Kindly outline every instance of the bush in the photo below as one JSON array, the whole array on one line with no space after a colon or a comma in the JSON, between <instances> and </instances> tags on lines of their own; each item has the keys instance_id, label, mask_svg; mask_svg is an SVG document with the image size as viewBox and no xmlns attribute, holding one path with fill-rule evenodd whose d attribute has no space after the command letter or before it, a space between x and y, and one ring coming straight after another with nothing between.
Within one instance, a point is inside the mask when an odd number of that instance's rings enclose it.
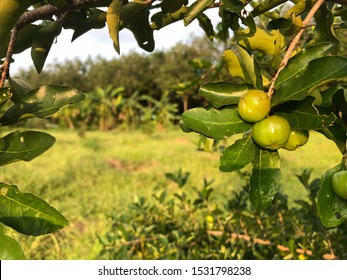
<instances>
[{"instance_id":1,"label":"bush","mask_svg":"<svg viewBox=\"0 0 347 280\"><path fill-rule=\"evenodd\" d=\"M281 193L278 193L272 206L260 213L249 203L248 196L249 185L245 185L240 193L233 192L230 199L223 205L219 205L213 197L212 181L204 180L203 186L199 188L186 186L187 178L190 173L180 171L174 174L166 174L167 178L177 183L179 188L172 196L165 191L153 196L153 200L141 197L122 213L117 213L112 216L112 226L106 234L98 237L103 247L99 257L110 259L336 259L347 259L347 228L344 224L332 230L323 228L317 215L315 200L320 181L316 179L309 182L310 170L305 170L298 178L308 192L307 200L296 201L295 207L289 208L287 197ZM240 173L242 177L250 175Z\"/></svg>"}]
</instances>

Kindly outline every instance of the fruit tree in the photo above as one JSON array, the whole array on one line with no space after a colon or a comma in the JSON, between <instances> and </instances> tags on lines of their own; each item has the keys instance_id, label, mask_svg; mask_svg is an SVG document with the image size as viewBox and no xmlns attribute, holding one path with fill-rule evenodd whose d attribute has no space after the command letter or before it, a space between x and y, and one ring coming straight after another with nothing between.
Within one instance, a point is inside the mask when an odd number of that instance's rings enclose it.
<instances>
[{"instance_id":1,"label":"fruit tree","mask_svg":"<svg viewBox=\"0 0 347 280\"><path fill-rule=\"evenodd\" d=\"M32 60L37 72L41 73L52 45L64 29L73 29L73 41L90 30L108 27L110 40L116 52L120 52L119 32L123 29L129 29L142 49L151 52L155 49L154 31L181 20L187 26L193 21L198 21L208 40L220 40L226 43L220 59L231 75L231 81L213 81L200 85L199 93L210 103L207 107L189 109L182 114L180 125L184 132L192 131L220 141L233 135L240 135L239 139L222 151L220 159L220 171L231 172L241 169L247 165L252 165L252 174L250 178L249 198L254 207L260 211L270 206L279 189L281 178L281 161L278 149L297 150L309 140L309 131L316 131L335 143L341 154L341 162L323 174L317 197L317 210L324 227L334 227L347 221L346 177L347 163L346 141L347 105L346 79L347 75L347 24L347 1L299 0L269 0L263 1L247 0L49 0L1 0L0 5L0 55L2 59L0 74L0 125L8 127L29 118L47 118L68 104L84 101L85 95L74 88L50 84L35 89L19 78L11 76L10 67L13 62L12 56L30 48ZM0 183L0 222L23 234L37 236L55 231L67 225L68 221L55 209L34 194L20 192L17 186ZM55 138L46 133L35 131L14 131L0 139L0 164L4 165L18 161L30 161L51 147L55 142ZM16 241L0 232L1 258L23 258L23 253ZM214 28L206 11L216 11L219 17L219 24ZM211 71L218 71L219 65L211 65Z\"/></svg>"}]
</instances>

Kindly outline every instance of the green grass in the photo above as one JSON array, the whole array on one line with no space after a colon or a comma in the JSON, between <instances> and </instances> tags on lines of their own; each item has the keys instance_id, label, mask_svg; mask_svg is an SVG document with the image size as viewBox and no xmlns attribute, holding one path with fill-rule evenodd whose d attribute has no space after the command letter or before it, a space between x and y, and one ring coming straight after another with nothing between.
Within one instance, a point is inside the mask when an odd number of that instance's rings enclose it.
<instances>
[{"instance_id":1,"label":"green grass","mask_svg":"<svg viewBox=\"0 0 347 280\"><path fill-rule=\"evenodd\" d=\"M41 156L29 163L19 162L0 168L0 182L17 185L22 192L31 192L46 200L65 215L70 220L70 225L57 233L36 238L20 236L20 241L29 259L97 259L100 247L95 235L108 231L110 221L109 216L116 212L125 211L130 203L140 196L151 197L153 193L157 193L165 189L169 192L177 191L177 185L165 179L165 173L181 170L192 173L187 184L191 186L201 186L204 178L208 180L214 179L213 187L216 201L221 204L232 192L241 188L246 182L236 173L222 173L218 171L219 157L218 152L212 153L197 151L196 146L198 138L196 134L185 134L180 131L171 131L149 135L139 131L123 132L114 131L106 133L96 132L87 132L85 137L81 138L76 131L58 130L49 130L57 139L57 144ZM295 152L281 151L282 165L282 191L288 194L290 203L293 203L295 199L304 198L306 194L295 175L301 173L304 168L313 168L312 178L319 177L329 168L339 163L341 155L335 145L317 133L312 133L308 144Z\"/></svg>"}]
</instances>

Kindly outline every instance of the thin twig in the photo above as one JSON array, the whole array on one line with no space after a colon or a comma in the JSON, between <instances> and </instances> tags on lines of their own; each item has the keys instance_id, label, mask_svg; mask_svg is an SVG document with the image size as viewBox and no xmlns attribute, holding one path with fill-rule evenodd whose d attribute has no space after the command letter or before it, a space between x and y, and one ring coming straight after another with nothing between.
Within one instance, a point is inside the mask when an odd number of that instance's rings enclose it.
<instances>
[{"instance_id":1,"label":"thin twig","mask_svg":"<svg viewBox=\"0 0 347 280\"><path fill-rule=\"evenodd\" d=\"M290 44L283 58L277 71L277 72L272 80L268 93L269 97L271 97L274 93L274 89L275 83L280 73L286 66L288 62L288 61L296 47L299 42L299 41L307 26L322 4L323 4L324 0L318 0L313 6L302 23L303 24L302 28L293 39Z\"/></svg>"}]
</instances>

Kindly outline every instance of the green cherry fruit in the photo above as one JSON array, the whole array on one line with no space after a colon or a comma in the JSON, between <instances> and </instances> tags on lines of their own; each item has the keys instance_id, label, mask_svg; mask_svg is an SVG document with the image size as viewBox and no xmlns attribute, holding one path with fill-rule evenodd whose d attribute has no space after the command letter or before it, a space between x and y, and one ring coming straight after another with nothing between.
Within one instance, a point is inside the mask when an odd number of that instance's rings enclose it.
<instances>
[{"instance_id":1,"label":"green cherry fruit","mask_svg":"<svg viewBox=\"0 0 347 280\"><path fill-rule=\"evenodd\" d=\"M339 197L343 199L347 199L347 170L343 170L343 171L336 172L332 177L332 186L334 191Z\"/></svg>"},{"instance_id":2,"label":"green cherry fruit","mask_svg":"<svg viewBox=\"0 0 347 280\"><path fill-rule=\"evenodd\" d=\"M290 126L288 122L285 118L278 116L272 115L255 124L252 129L252 137L255 143L259 145L260 147L271 150L276 150L283 147L288 141L291 130Z\"/></svg>"},{"instance_id":3,"label":"green cherry fruit","mask_svg":"<svg viewBox=\"0 0 347 280\"><path fill-rule=\"evenodd\" d=\"M290 151L293 151L300 147L304 145L308 142L309 136L309 132L306 130L304 130L292 129L288 140L286 144L285 144L283 148Z\"/></svg>"},{"instance_id":4,"label":"green cherry fruit","mask_svg":"<svg viewBox=\"0 0 347 280\"><path fill-rule=\"evenodd\" d=\"M269 97L264 91L260 90L249 90L241 97L238 106L238 112L241 118L246 122L255 123L262 120L269 114L271 106L271 102Z\"/></svg>"}]
</instances>

